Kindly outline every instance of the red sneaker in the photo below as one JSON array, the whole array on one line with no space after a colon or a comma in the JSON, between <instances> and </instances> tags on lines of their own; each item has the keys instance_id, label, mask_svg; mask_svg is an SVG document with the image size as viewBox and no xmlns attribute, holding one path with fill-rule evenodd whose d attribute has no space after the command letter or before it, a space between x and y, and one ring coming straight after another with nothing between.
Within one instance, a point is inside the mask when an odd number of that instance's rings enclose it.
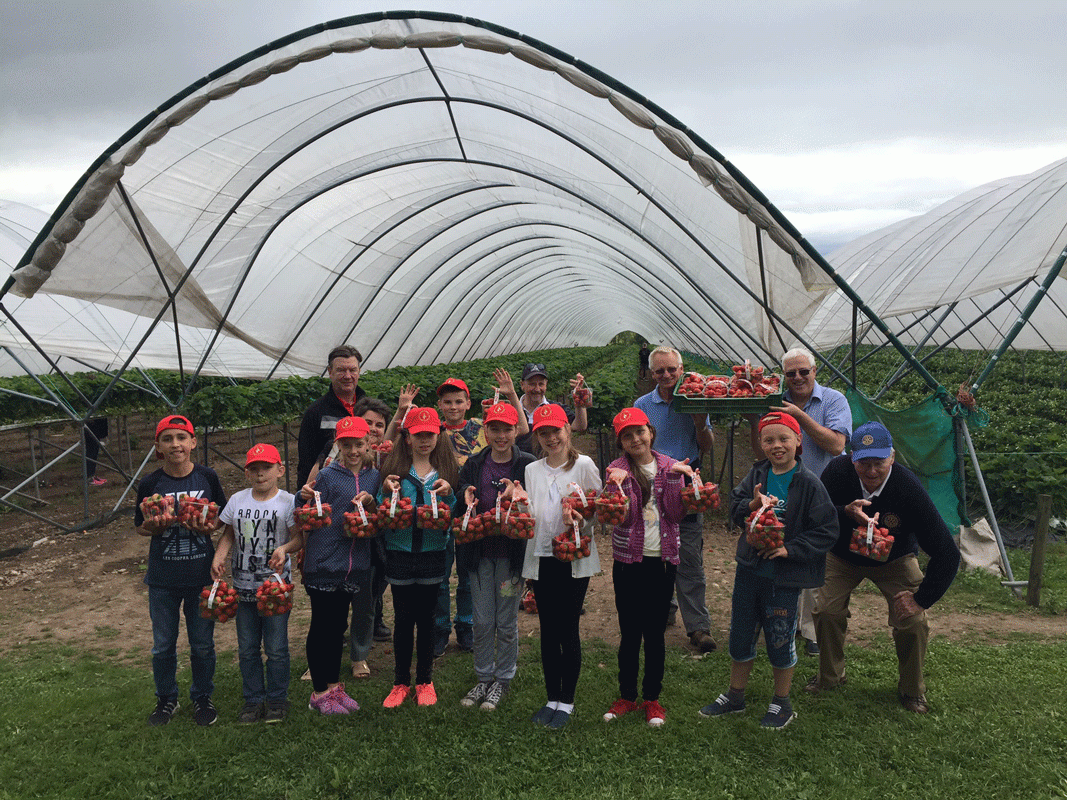
<instances>
[{"instance_id":1,"label":"red sneaker","mask_svg":"<svg viewBox=\"0 0 1067 800\"><path fill-rule=\"evenodd\" d=\"M647 723L651 726L657 727L662 726L665 722L665 709L661 706L657 700L652 700L644 703L643 707L645 711Z\"/></svg>"},{"instance_id":2,"label":"red sneaker","mask_svg":"<svg viewBox=\"0 0 1067 800\"><path fill-rule=\"evenodd\" d=\"M411 692L411 687L407 685L399 685L394 685L390 693L383 702L383 707L388 708L395 708L401 705Z\"/></svg>"},{"instance_id":3,"label":"red sneaker","mask_svg":"<svg viewBox=\"0 0 1067 800\"><path fill-rule=\"evenodd\" d=\"M422 684L417 684L415 690L417 704L420 706L428 706L436 704L437 700L436 693L433 682Z\"/></svg>"},{"instance_id":4,"label":"red sneaker","mask_svg":"<svg viewBox=\"0 0 1067 800\"><path fill-rule=\"evenodd\" d=\"M625 714L635 710L639 707L637 703L623 698L619 698L614 702L603 716L604 721L609 722Z\"/></svg>"}]
</instances>

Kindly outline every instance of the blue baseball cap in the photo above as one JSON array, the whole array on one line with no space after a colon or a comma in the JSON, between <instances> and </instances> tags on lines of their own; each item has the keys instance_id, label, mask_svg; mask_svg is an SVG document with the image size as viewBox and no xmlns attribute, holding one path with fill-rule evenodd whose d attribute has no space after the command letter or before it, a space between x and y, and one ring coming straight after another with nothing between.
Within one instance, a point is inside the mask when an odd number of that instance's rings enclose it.
<instances>
[{"instance_id":1,"label":"blue baseball cap","mask_svg":"<svg viewBox=\"0 0 1067 800\"><path fill-rule=\"evenodd\" d=\"M850 444L852 452L851 457L853 462L866 458L887 458L893 453L893 442L891 434L885 426L878 422L867 422L855 429L852 435Z\"/></svg>"}]
</instances>

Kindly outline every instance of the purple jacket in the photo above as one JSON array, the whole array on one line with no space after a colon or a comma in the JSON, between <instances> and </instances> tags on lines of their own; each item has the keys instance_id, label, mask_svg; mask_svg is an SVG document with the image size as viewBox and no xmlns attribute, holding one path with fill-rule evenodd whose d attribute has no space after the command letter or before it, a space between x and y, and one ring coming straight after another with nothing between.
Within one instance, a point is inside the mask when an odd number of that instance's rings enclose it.
<instances>
[{"instance_id":1,"label":"purple jacket","mask_svg":"<svg viewBox=\"0 0 1067 800\"><path fill-rule=\"evenodd\" d=\"M682 475L676 475L667 471L677 460L653 451L656 461L656 471L653 482L652 493L660 518L661 558L675 565L679 564L679 523L685 515L680 494L684 479ZM633 563L642 560L644 548L645 527L641 504L640 489L631 469L628 459L624 455L608 466L626 471L628 476L623 483L623 490L630 500L628 515L623 525L615 526L612 532L613 558L621 563Z\"/></svg>"}]
</instances>

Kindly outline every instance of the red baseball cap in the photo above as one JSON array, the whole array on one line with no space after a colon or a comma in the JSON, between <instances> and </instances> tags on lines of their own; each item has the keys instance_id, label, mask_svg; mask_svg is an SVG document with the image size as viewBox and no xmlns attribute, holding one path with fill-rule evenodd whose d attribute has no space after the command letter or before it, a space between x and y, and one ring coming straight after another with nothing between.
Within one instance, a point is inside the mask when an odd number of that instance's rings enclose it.
<instances>
[{"instance_id":1,"label":"red baseball cap","mask_svg":"<svg viewBox=\"0 0 1067 800\"><path fill-rule=\"evenodd\" d=\"M278 450L275 446L268 444L255 444L247 453L245 467L256 462L265 462L271 464L281 464L282 460Z\"/></svg>"},{"instance_id":2,"label":"red baseball cap","mask_svg":"<svg viewBox=\"0 0 1067 800\"><path fill-rule=\"evenodd\" d=\"M195 430L191 422L185 417L178 415L171 415L163 418L157 425L154 439L158 440L163 431L169 429L183 430L195 438Z\"/></svg>"},{"instance_id":3,"label":"red baseball cap","mask_svg":"<svg viewBox=\"0 0 1067 800\"><path fill-rule=\"evenodd\" d=\"M566 426L569 422L565 411L559 404L542 404L533 413L533 423L532 430L536 431L538 428L548 426L562 428Z\"/></svg>"},{"instance_id":4,"label":"red baseball cap","mask_svg":"<svg viewBox=\"0 0 1067 800\"><path fill-rule=\"evenodd\" d=\"M778 424L786 426L796 433L798 437L802 438L802 434L800 426L796 418L789 414L778 412L769 412L760 418L758 425L758 432L761 432L767 425ZM801 454L802 446L799 442L796 450L797 454Z\"/></svg>"},{"instance_id":5,"label":"red baseball cap","mask_svg":"<svg viewBox=\"0 0 1067 800\"><path fill-rule=\"evenodd\" d=\"M490 422L500 422L514 426L518 424L518 413L515 407L511 403L499 402L489 408L485 413L483 417L483 421L486 425Z\"/></svg>"},{"instance_id":6,"label":"red baseball cap","mask_svg":"<svg viewBox=\"0 0 1067 800\"><path fill-rule=\"evenodd\" d=\"M335 427L335 439L348 438L363 438L367 436L369 432L369 424L361 417L349 416L339 419Z\"/></svg>"},{"instance_id":7,"label":"red baseball cap","mask_svg":"<svg viewBox=\"0 0 1067 800\"><path fill-rule=\"evenodd\" d=\"M423 432L441 433L441 424L437 413L435 409L428 407L412 407L405 416L404 425L404 429L413 434Z\"/></svg>"},{"instance_id":8,"label":"red baseball cap","mask_svg":"<svg viewBox=\"0 0 1067 800\"><path fill-rule=\"evenodd\" d=\"M463 391L469 398L470 394L466 383L461 379L449 377L436 390L437 395L440 396L443 391L450 389Z\"/></svg>"},{"instance_id":9,"label":"red baseball cap","mask_svg":"<svg viewBox=\"0 0 1067 800\"><path fill-rule=\"evenodd\" d=\"M646 414L638 408L631 407L622 410L613 418L613 424L616 436L619 436L625 427L646 425L650 424Z\"/></svg>"}]
</instances>

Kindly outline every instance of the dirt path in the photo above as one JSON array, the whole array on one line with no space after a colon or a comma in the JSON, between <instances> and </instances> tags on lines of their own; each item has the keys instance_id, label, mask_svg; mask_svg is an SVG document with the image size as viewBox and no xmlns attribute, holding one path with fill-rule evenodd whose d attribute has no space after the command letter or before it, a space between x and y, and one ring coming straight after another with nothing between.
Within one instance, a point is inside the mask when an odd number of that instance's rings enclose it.
<instances>
[{"instance_id":1,"label":"dirt path","mask_svg":"<svg viewBox=\"0 0 1067 800\"><path fill-rule=\"evenodd\" d=\"M50 539L17 556L0 560L0 654L32 641L50 640L69 644L113 658L148 665L151 634L143 575L149 542L134 533L131 520L119 520L104 528ZM935 635L962 641L1004 641L1018 633L1050 638L1063 636L1063 619L1030 614L940 612L935 608L933 615ZM733 578L734 534L727 532L719 516L708 525L705 559L708 584L707 598L716 640L725 646ZM597 540L605 572L592 579L582 623L583 637L617 643L618 632L610 574L611 552L606 536ZM874 592L855 593L849 640L863 644L887 632L884 601ZM293 643L303 642L310 615L306 594L299 589L290 628ZM216 632L220 651L237 650L232 624ZM668 645L693 652L680 625L668 629ZM538 635L537 616L521 613L520 634L525 637ZM372 652L372 666L388 667L388 648L378 647ZM387 622L392 614L387 591Z\"/></svg>"}]
</instances>

